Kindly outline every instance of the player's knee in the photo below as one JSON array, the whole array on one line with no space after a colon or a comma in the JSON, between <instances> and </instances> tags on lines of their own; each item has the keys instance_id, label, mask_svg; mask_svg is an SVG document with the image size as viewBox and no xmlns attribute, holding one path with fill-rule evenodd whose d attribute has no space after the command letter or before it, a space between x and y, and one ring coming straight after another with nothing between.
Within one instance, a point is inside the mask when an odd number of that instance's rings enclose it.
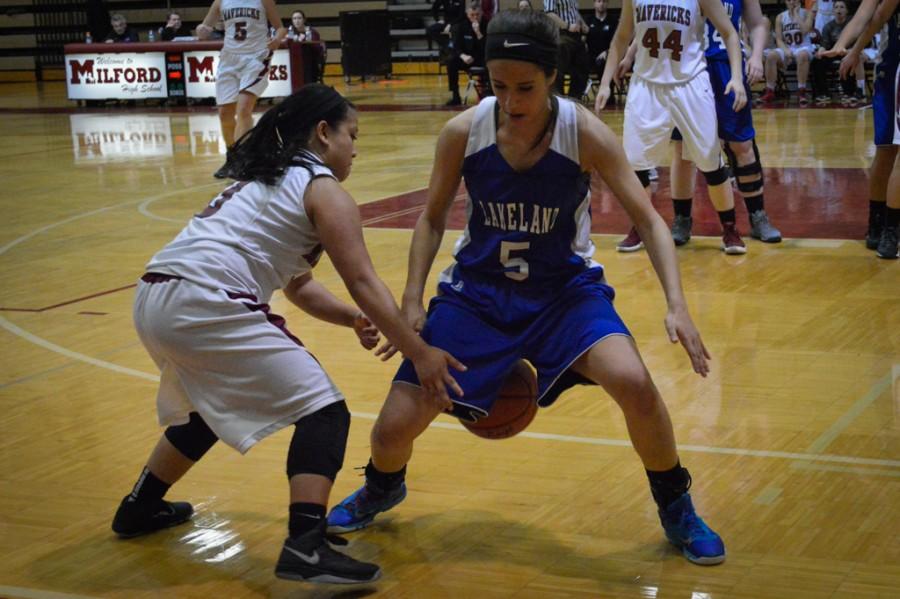
<instances>
[{"instance_id":1,"label":"player's knee","mask_svg":"<svg viewBox=\"0 0 900 599\"><path fill-rule=\"evenodd\" d=\"M218 439L216 435L197 412L191 412L189 416L189 422L182 425L169 426L164 433L167 439L182 455L195 462L202 458L209 449L215 444Z\"/></svg>"},{"instance_id":2,"label":"player's knee","mask_svg":"<svg viewBox=\"0 0 900 599\"><path fill-rule=\"evenodd\" d=\"M650 173L649 169L645 170L636 170L635 173L644 188L648 187L650 184Z\"/></svg>"},{"instance_id":3,"label":"player's knee","mask_svg":"<svg viewBox=\"0 0 900 599\"><path fill-rule=\"evenodd\" d=\"M404 425L395 419L385 419L380 416L371 430L370 440L373 451L377 449L384 450L392 450L412 442L416 438Z\"/></svg>"},{"instance_id":4,"label":"player's knee","mask_svg":"<svg viewBox=\"0 0 900 599\"><path fill-rule=\"evenodd\" d=\"M712 171L702 171L704 177L708 186L718 186L728 181L729 177L728 169L724 166L719 166L718 168Z\"/></svg>"},{"instance_id":5,"label":"player's knee","mask_svg":"<svg viewBox=\"0 0 900 599\"><path fill-rule=\"evenodd\" d=\"M634 367L618 373L617 379L612 387L615 391L615 397L622 410L628 414L643 417L653 414L659 409L660 396L649 374L641 363Z\"/></svg>"},{"instance_id":6,"label":"player's knee","mask_svg":"<svg viewBox=\"0 0 900 599\"><path fill-rule=\"evenodd\" d=\"M299 474L314 474L323 476L333 481L343 464L350 421L350 414L344 401L340 401L328 405L314 413L302 418L295 423L295 429L290 445L287 461L287 474L289 478Z\"/></svg>"}]
</instances>

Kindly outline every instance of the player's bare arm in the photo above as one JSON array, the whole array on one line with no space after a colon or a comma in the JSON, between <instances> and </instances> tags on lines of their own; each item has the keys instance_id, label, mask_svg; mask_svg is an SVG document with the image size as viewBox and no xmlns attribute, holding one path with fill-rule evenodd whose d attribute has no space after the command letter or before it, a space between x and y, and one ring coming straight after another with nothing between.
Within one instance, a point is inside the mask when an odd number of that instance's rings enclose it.
<instances>
[{"instance_id":1,"label":"player's bare arm","mask_svg":"<svg viewBox=\"0 0 900 599\"><path fill-rule=\"evenodd\" d=\"M413 362L421 384L428 397L443 407L452 406L446 387L450 387L461 396L462 391L450 373L449 367L464 371L464 366L448 353L428 345L406 324L391 293L375 272L363 238L359 210L351 196L333 178L321 177L312 181L307 188L304 205L310 218L315 224L320 240L351 296L394 346Z\"/></svg>"},{"instance_id":2,"label":"player's bare arm","mask_svg":"<svg viewBox=\"0 0 900 599\"><path fill-rule=\"evenodd\" d=\"M600 85L595 102L595 112L599 114L603 109L609 97L609 88L618 67L620 61L624 55L628 46L631 42L634 34L633 9L633 0L623 0L621 14L629 18L621 18L618 25L608 52L607 61L602 74Z\"/></svg>"},{"instance_id":3,"label":"player's bare arm","mask_svg":"<svg viewBox=\"0 0 900 599\"><path fill-rule=\"evenodd\" d=\"M214 0L202 22L196 27L196 35L201 40L205 40L209 38L213 31L213 27L217 21L221 18L220 4L222 0Z\"/></svg>"},{"instance_id":4,"label":"player's bare arm","mask_svg":"<svg viewBox=\"0 0 900 599\"><path fill-rule=\"evenodd\" d=\"M776 46L782 50L786 56L790 56L790 51L784 42L783 37L783 31L782 20L781 15L785 13L780 13L775 20L775 38Z\"/></svg>"},{"instance_id":5,"label":"player's bare arm","mask_svg":"<svg viewBox=\"0 0 900 599\"><path fill-rule=\"evenodd\" d=\"M747 103L747 92L743 85L742 68L742 56L739 36L732 24L720 0L699 0L699 4L704 15L710 20L721 36L728 54L730 66L731 78L724 91L726 95L732 91L735 95L733 110L738 111Z\"/></svg>"},{"instance_id":6,"label":"player's bare arm","mask_svg":"<svg viewBox=\"0 0 900 599\"><path fill-rule=\"evenodd\" d=\"M314 279L312 273L308 272L293 279L283 290L286 298L306 313L320 320L334 324L353 328L364 348L370 350L377 346L380 336L377 327L355 306L349 304L337 298L331 291Z\"/></svg>"},{"instance_id":7,"label":"player's bare arm","mask_svg":"<svg viewBox=\"0 0 900 599\"><path fill-rule=\"evenodd\" d=\"M770 28L770 21L763 15L759 0L745 0L743 8L743 19L750 33L751 54L747 62L747 77L750 84L760 81L764 78L763 51L767 44Z\"/></svg>"},{"instance_id":8,"label":"player's bare arm","mask_svg":"<svg viewBox=\"0 0 900 599\"><path fill-rule=\"evenodd\" d=\"M274 37L269 41L268 46L271 51L278 48L287 35L287 29L285 28L277 10L275 0L261 0L271 27L275 28L276 32Z\"/></svg>"},{"instance_id":9,"label":"player's bare arm","mask_svg":"<svg viewBox=\"0 0 900 599\"><path fill-rule=\"evenodd\" d=\"M862 0L853 17L845 26L834 46L823 53L824 56L831 57L843 56L847 50L864 30L866 26L871 20L879 1L880 0Z\"/></svg>"},{"instance_id":10,"label":"player's bare arm","mask_svg":"<svg viewBox=\"0 0 900 599\"><path fill-rule=\"evenodd\" d=\"M457 194L461 178L461 171L469 132L475 108L471 108L447 122L439 135L435 151L434 163L428 187L426 208L415 224L409 255L407 281L402 300L403 311L413 327L419 331L424 324L425 314L423 300L425 283L442 240L448 212Z\"/></svg>"},{"instance_id":11,"label":"player's bare arm","mask_svg":"<svg viewBox=\"0 0 900 599\"><path fill-rule=\"evenodd\" d=\"M801 31L805 34L809 34L814 28L814 24L817 12L818 13L817 2L813 2L810 9L806 10L804 19L800 21ZM799 11L799 4L798 6L798 13Z\"/></svg>"},{"instance_id":12,"label":"player's bare arm","mask_svg":"<svg viewBox=\"0 0 900 599\"><path fill-rule=\"evenodd\" d=\"M839 73L842 78L848 77L853 71L860 60L862 51L871 41L877 32L881 30L884 25L891 17L897 8L898 0L883 0L874 12L872 18L862 33L856 40L853 46L842 60L839 67Z\"/></svg>"},{"instance_id":13,"label":"player's bare arm","mask_svg":"<svg viewBox=\"0 0 900 599\"><path fill-rule=\"evenodd\" d=\"M649 257L663 289L668 307L665 323L670 342L681 342L690 359L695 372L705 377L709 371L708 360L710 356L690 316L682 288L680 274L671 234L667 225L652 205L635 173L628 162L621 144L611 129L586 109L579 107L579 136L580 160L583 168L596 172L610 188L625 210L644 241Z\"/></svg>"}]
</instances>

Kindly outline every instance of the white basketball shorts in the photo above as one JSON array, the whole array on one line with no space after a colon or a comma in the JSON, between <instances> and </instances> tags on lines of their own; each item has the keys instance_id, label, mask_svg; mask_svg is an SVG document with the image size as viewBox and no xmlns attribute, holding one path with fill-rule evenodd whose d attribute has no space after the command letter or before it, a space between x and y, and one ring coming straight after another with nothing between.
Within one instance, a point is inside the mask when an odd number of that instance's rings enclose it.
<instances>
[{"instance_id":1,"label":"white basketball shorts","mask_svg":"<svg viewBox=\"0 0 900 599\"><path fill-rule=\"evenodd\" d=\"M244 453L263 438L330 404L343 400L343 396L317 361L283 326L283 319L268 313L268 306L256 304L251 297L240 297L180 279L153 283L139 281L134 306L134 320L139 337L161 372L157 403L159 422L164 426L188 423L190 412L196 411L223 442Z\"/></svg>"},{"instance_id":2,"label":"white basketball shorts","mask_svg":"<svg viewBox=\"0 0 900 599\"><path fill-rule=\"evenodd\" d=\"M694 162L701 171L709 172L718 169L721 164L715 101L707 72L704 70L688 82L677 84L657 84L648 82L637 76L632 77L626 101L623 134L623 143L627 158L634 170L646 170L668 162L667 151L673 129L678 127L683 139L683 158Z\"/></svg>"},{"instance_id":3,"label":"white basketball shorts","mask_svg":"<svg viewBox=\"0 0 900 599\"><path fill-rule=\"evenodd\" d=\"M218 68L216 76L216 98L217 106L236 102L240 92L248 92L258 97L264 92L268 84L269 79L268 75L271 52L267 49L261 53L247 54L232 53L224 50L220 52Z\"/></svg>"}]
</instances>

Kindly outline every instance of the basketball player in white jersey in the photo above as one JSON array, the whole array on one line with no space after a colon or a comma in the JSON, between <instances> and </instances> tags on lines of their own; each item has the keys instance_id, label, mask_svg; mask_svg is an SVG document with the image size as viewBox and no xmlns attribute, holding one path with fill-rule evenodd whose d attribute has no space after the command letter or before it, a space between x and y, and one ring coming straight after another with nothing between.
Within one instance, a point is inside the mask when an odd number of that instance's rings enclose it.
<instances>
[{"instance_id":1,"label":"basketball player in white jersey","mask_svg":"<svg viewBox=\"0 0 900 599\"><path fill-rule=\"evenodd\" d=\"M228 148L253 126L252 113L258 98L268 85L268 70L272 52L282 43L288 33L277 13L275 0L214 0L204 20L197 28L196 32L199 39L208 39L216 22L222 18L225 25L225 37L220 55L216 77L216 99L224 140ZM269 38L269 25L277 31L274 38ZM216 176L227 176L221 170Z\"/></svg>"},{"instance_id":2,"label":"basketball player in white jersey","mask_svg":"<svg viewBox=\"0 0 900 599\"><path fill-rule=\"evenodd\" d=\"M775 38L777 47L766 52L765 60L766 90L760 98L761 102L768 103L775 99L775 88L779 69L783 69L795 61L797 69L798 100L801 106L809 105L810 99L807 89L807 84L811 61L816 52L810 34L814 29L814 23L818 8L814 1L809 11L801 7L801 0L785 0L787 9L778 15L775 20Z\"/></svg>"},{"instance_id":3,"label":"basketball player in white jersey","mask_svg":"<svg viewBox=\"0 0 900 599\"><path fill-rule=\"evenodd\" d=\"M138 335L161 372L157 401L159 421L166 429L131 492L123 498L111 527L121 537L134 537L186 522L194 512L190 503L164 501L164 495L219 439L242 454L283 427L294 426L286 467L290 490L289 531L274 573L281 578L332 583L367 583L379 578L380 569L334 550L326 536L326 509L332 484L342 466L350 419L344 398L315 357L286 329L284 319L270 312L269 301L276 289L310 316L354 329L366 350L378 344L378 328L413 364L426 390L424 401L450 402L445 384L462 393L447 368L464 368L450 354L427 345L404 320L388 288L377 276L364 243L357 204L339 184L350 175L358 129L355 107L330 87L310 83L267 112L228 156L228 167L238 181L223 191L149 262L135 292L134 319ZM355 302L365 313L335 297L311 275L324 250L328 254Z\"/></svg>"},{"instance_id":4,"label":"basketball player in white jersey","mask_svg":"<svg viewBox=\"0 0 900 599\"><path fill-rule=\"evenodd\" d=\"M626 156L650 196L649 170L665 161L673 130L677 128L682 135L684 157L695 163L706 179L711 200L720 214L733 213L734 199L727 170L721 159L714 97L704 59L707 17L720 34L728 55L731 77L724 90L726 96L733 94L733 108L738 111L746 104L747 96L742 79L742 57L739 37L720 0L623 0L622 14L634 18L621 18L612 44L594 108L599 114L609 97L609 86L620 60L633 36L638 47L626 104L623 137ZM723 222L723 250L729 254L742 254L747 250L733 222ZM644 247L637 231L633 226L627 237L617 245L617 250L628 252Z\"/></svg>"}]
</instances>

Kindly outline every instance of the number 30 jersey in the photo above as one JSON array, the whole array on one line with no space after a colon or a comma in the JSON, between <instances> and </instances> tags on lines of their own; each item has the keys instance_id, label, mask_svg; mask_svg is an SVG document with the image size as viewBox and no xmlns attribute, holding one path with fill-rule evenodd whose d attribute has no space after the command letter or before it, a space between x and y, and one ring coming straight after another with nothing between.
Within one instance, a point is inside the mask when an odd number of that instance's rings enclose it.
<instances>
[{"instance_id":1,"label":"number 30 jersey","mask_svg":"<svg viewBox=\"0 0 900 599\"><path fill-rule=\"evenodd\" d=\"M266 50L268 39L268 20L266 12L261 0L221 0L220 10L225 26L225 38L223 44L223 50L238 54L259 54Z\"/></svg>"},{"instance_id":2,"label":"number 30 jersey","mask_svg":"<svg viewBox=\"0 0 900 599\"><path fill-rule=\"evenodd\" d=\"M634 74L649 82L660 84L683 83L689 81L705 69L705 20L697 0L634 0L635 38L638 44L634 68Z\"/></svg>"},{"instance_id":3,"label":"number 30 jersey","mask_svg":"<svg viewBox=\"0 0 900 599\"><path fill-rule=\"evenodd\" d=\"M557 293L574 277L597 265L592 259L594 247L590 237L590 177L579 165L577 110L575 104L567 99L553 97L556 116L550 146L539 161L525 171L514 170L501 154L496 138L498 111L496 98L490 96L478 103L470 129L462 170L468 195L466 229L455 245L456 264L442 274L441 282L464 280L489 282L494 286L511 286L519 293L534 297Z\"/></svg>"}]
</instances>

